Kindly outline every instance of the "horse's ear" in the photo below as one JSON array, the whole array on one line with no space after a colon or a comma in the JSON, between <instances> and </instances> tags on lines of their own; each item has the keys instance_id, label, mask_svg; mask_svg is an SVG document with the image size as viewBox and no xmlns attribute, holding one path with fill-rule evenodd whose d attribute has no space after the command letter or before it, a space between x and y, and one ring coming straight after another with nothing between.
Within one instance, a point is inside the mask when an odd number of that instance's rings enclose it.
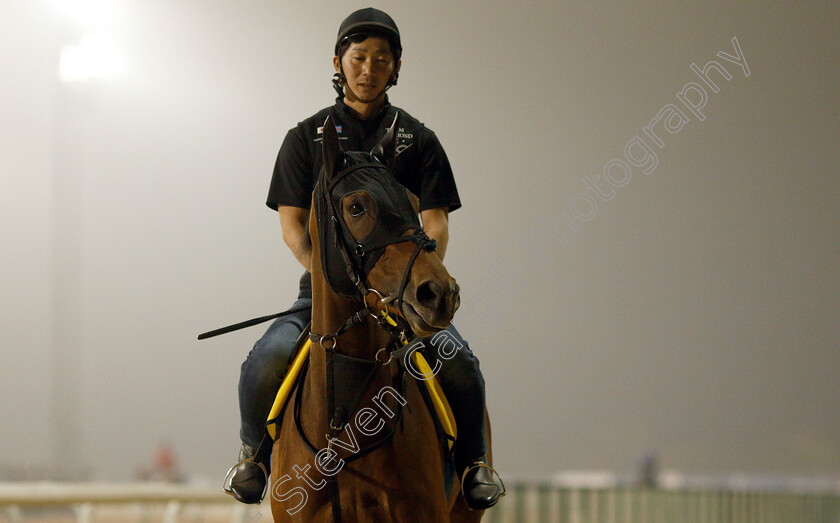
<instances>
[{"instance_id":1,"label":"horse's ear","mask_svg":"<svg viewBox=\"0 0 840 523\"><path fill-rule=\"evenodd\" d=\"M399 116L399 112L397 112L391 125L384 136L380 141L373 149L370 154L383 164L392 167L394 159L396 155L396 141L397 133L396 129Z\"/></svg>"},{"instance_id":2,"label":"horse's ear","mask_svg":"<svg viewBox=\"0 0 840 523\"><path fill-rule=\"evenodd\" d=\"M332 179L333 175L339 170L343 161L343 152L340 146L336 129L331 116L328 116L323 126L322 133L322 155L324 166L324 174L327 180Z\"/></svg>"}]
</instances>

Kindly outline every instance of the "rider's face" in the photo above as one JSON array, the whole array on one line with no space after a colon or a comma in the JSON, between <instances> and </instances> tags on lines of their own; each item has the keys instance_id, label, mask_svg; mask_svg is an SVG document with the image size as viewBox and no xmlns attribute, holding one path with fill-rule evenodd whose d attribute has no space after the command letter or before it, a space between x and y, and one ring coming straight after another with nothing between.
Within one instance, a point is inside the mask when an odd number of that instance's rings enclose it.
<instances>
[{"instance_id":1,"label":"rider's face","mask_svg":"<svg viewBox=\"0 0 840 523\"><path fill-rule=\"evenodd\" d=\"M395 62L387 39L379 37L370 37L359 43L352 43L342 57L334 56L334 66L338 73L343 65L344 75L350 92L346 92L346 96L360 102L367 103L377 100L384 91L395 70L399 69L399 62Z\"/></svg>"}]
</instances>

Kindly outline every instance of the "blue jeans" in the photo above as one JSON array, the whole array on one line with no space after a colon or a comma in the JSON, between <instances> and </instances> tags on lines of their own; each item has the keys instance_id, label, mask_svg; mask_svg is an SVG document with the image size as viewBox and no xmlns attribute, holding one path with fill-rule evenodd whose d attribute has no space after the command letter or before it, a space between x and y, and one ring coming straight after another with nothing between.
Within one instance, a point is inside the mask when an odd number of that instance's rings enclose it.
<instances>
[{"instance_id":1,"label":"blue jeans","mask_svg":"<svg viewBox=\"0 0 840 523\"><path fill-rule=\"evenodd\" d=\"M286 372L296 341L311 318L311 311L307 310L279 318L271 324L261 339L257 341L242 365L239 386L239 396L241 420L240 439L254 449L260 444L265 434L265 423L279 387ZM446 330L449 341L445 349L432 345L431 338L424 339L423 353L433 370L440 363L439 370L436 376L449 401L458 429L458 437L456 457L459 470L486 453L486 440L484 420L485 398L485 387L478 360L452 324ZM311 290L306 274L301 280L301 288L299 296L292 308L311 304Z\"/></svg>"}]
</instances>

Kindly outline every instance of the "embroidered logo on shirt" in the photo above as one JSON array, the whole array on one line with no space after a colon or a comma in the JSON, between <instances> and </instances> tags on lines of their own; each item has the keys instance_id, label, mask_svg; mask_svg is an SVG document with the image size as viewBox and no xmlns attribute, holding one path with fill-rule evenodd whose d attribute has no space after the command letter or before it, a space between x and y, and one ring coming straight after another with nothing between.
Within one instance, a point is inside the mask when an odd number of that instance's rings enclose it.
<instances>
[{"instance_id":1,"label":"embroidered logo on shirt","mask_svg":"<svg viewBox=\"0 0 840 523\"><path fill-rule=\"evenodd\" d=\"M404 127L399 127L397 131L397 136L396 157L414 144L412 142L413 138L413 133L407 133Z\"/></svg>"},{"instance_id":2,"label":"embroidered logo on shirt","mask_svg":"<svg viewBox=\"0 0 840 523\"><path fill-rule=\"evenodd\" d=\"M342 126L335 126L337 133L340 134L342 133ZM317 128L317 134L323 134L323 126Z\"/></svg>"},{"instance_id":3,"label":"embroidered logo on shirt","mask_svg":"<svg viewBox=\"0 0 840 523\"><path fill-rule=\"evenodd\" d=\"M398 156L407 149L411 147L412 144L402 144L397 146L395 152L395 156Z\"/></svg>"},{"instance_id":4,"label":"embroidered logo on shirt","mask_svg":"<svg viewBox=\"0 0 840 523\"><path fill-rule=\"evenodd\" d=\"M342 126L337 125L335 126L338 136L338 140L348 140L348 137L342 136ZM322 141L321 135L323 134L323 126L316 128L317 134L318 135L313 141L317 143Z\"/></svg>"}]
</instances>

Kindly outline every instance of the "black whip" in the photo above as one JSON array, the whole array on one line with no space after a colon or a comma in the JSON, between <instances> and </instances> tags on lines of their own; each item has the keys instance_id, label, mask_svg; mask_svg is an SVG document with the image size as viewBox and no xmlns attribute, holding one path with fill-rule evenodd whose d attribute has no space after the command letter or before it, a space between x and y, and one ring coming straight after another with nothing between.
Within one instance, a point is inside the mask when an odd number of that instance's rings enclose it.
<instances>
[{"instance_id":1,"label":"black whip","mask_svg":"<svg viewBox=\"0 0 840 523\"><path fill-rule=\"evenodd\" d=\"M270 315L260 317L249 320L224 327L204 333L198 335L197 339L201 340L259 324L283 316L311 309L311 306L300 306L302 307L293 308L286 311Z\"/></svg>"}]
</instances>

